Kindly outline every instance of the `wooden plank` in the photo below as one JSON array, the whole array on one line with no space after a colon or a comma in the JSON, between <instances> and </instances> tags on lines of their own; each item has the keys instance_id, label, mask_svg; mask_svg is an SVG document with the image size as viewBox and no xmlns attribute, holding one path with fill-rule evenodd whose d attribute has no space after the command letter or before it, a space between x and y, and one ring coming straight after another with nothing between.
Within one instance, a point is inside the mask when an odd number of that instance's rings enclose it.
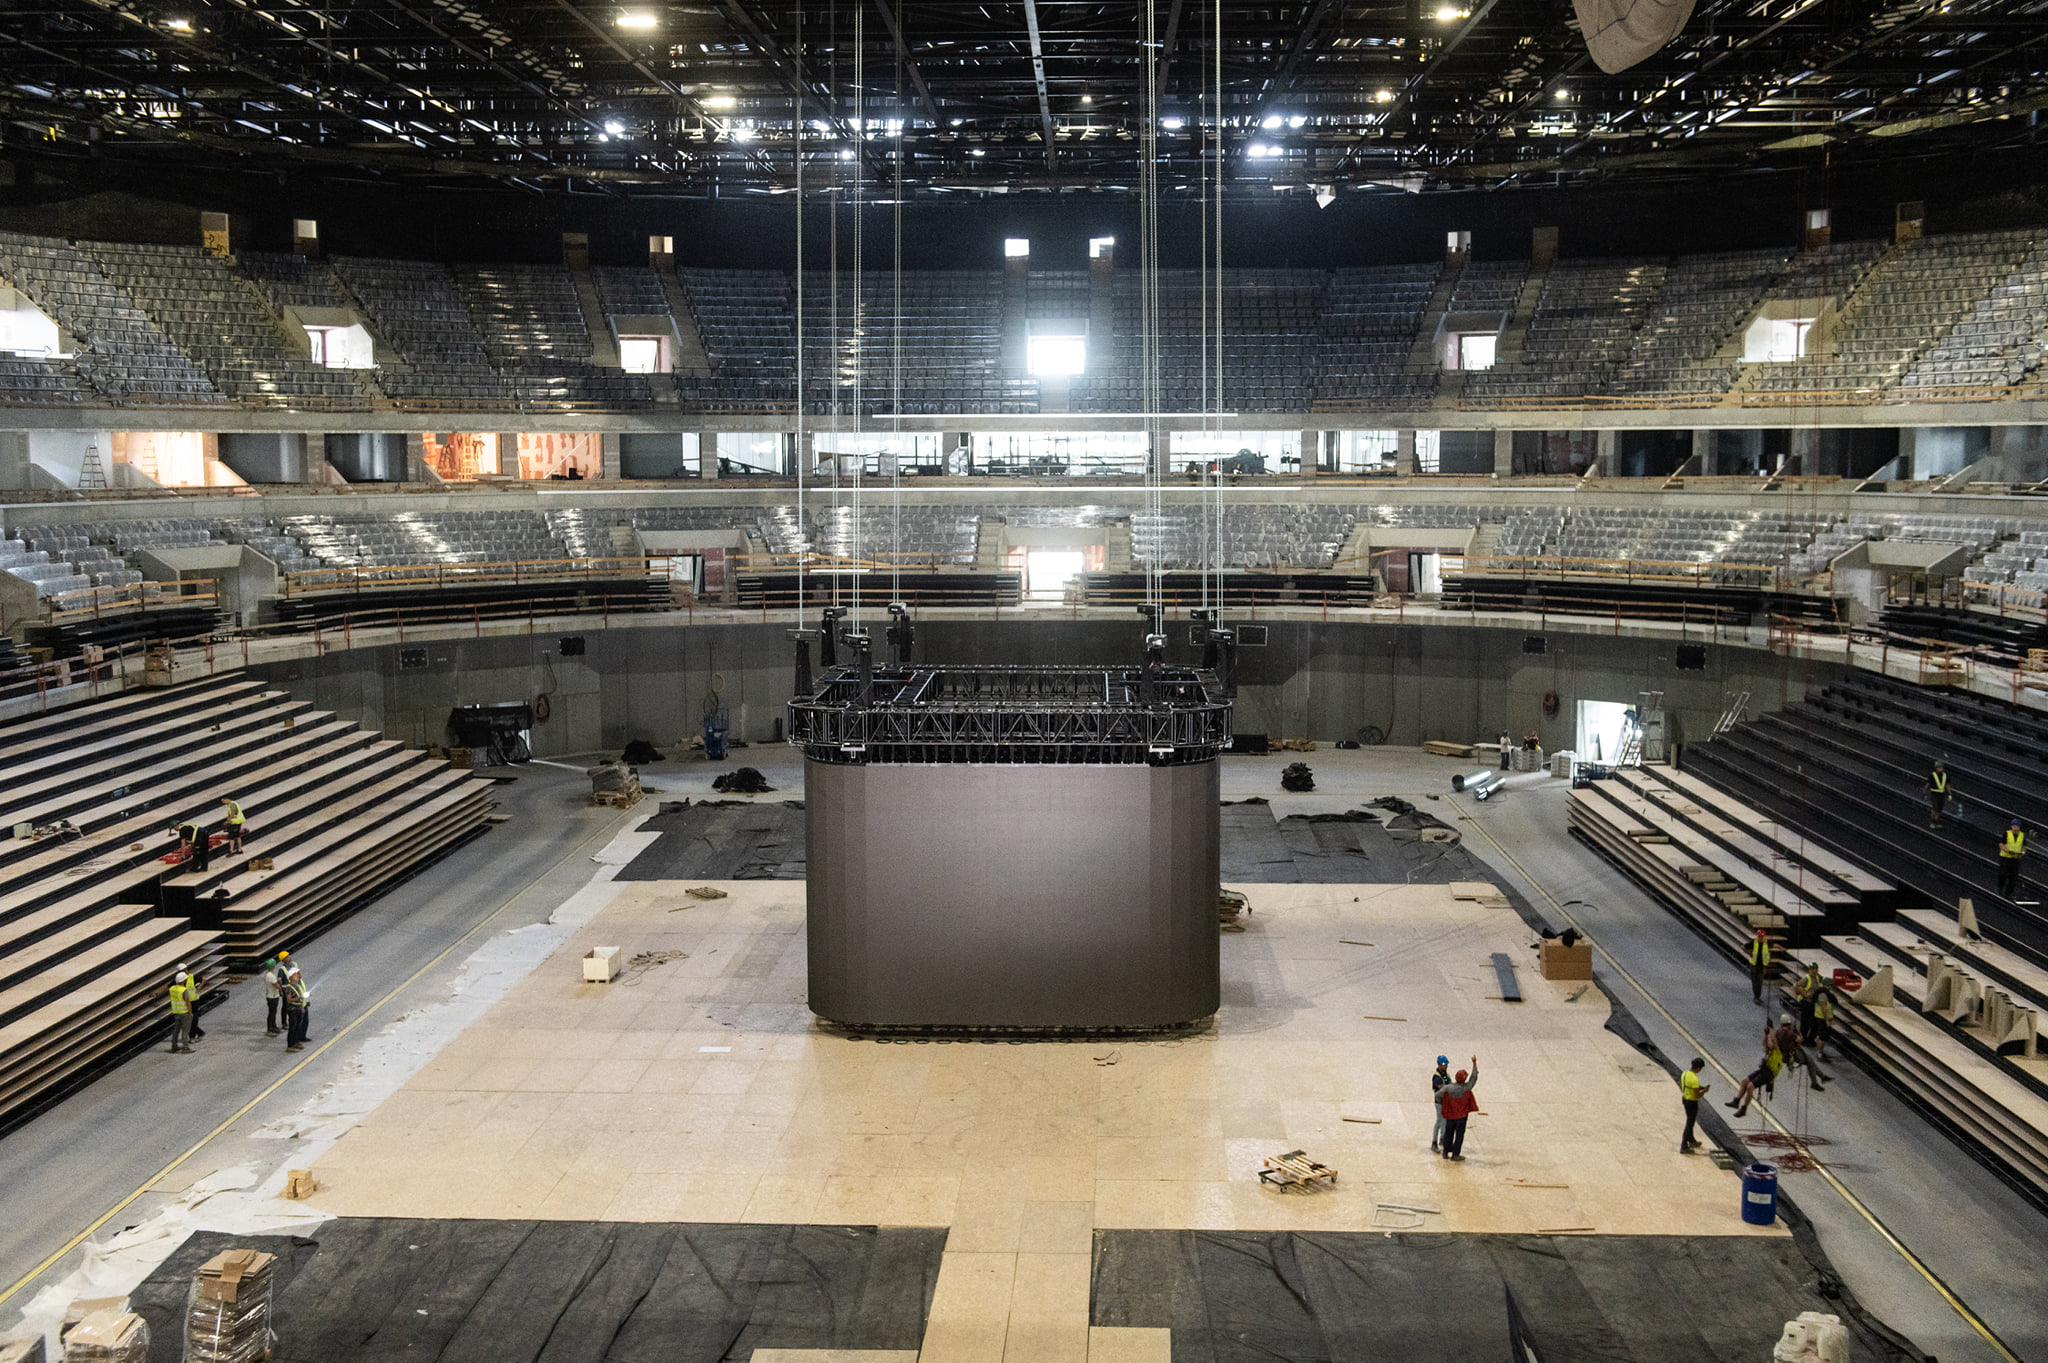
<instances>
[{"instance_id":1,"label":"wooden plank","mask_svg":"<svg viewBox=\"0 0 2048 1363\"><path fill-rule=\"evenodd\" d=\"M1701 805L1716 808L1757 835L1863 894L1890 894L1896 886L1806 836L1800 829L1778 822L1696 777L1666 765L1652 769L1659 780Z\"/></svg>"},{"instance_id":2,"label":"wooden plank","mask_svg":"<svg viewBox=\"0 0 2048 1363\"><path fill-rule=\"evenodd\" d=\"M1492 953L1491 960L1502 1002L1522 1002L1523 998L1516 976L1515 963L1506 953Z\"/></svg>"},{"instance_id":3,"label":"wooden plank","mask_svg":"<svg viewBox=\"0 0 2048 1363\"><path fill-rule=\"evenodd\" d=\"M1860 894L1846 889L1804 861L1789 856L1782 847L1751 835L1743 826L1641 773L1626 773L1623 778L1629 787L1656 807L1731 852L1739 864L1750 866L1803 894L1818 905L1850 907L1860 903Z\"/></svg>"},{"instance_id":4,"label":"wooden plank","mask_svg":"<svg viewBox=\"0 0 2048 1363\"><path fill-rule=\"evenodd\" d=\"M111 790L132 786L137 752L147 752L166 760L205 743L213 734L225 738L281 722L277 704L266 696L251 696L130 734L111 736L40 763L9 769L12 783L0 808L0 819L9 822L31 817L42 818L32 812L49 806L54 797L79 793L83 787Z\"/></svg>"},{"instance_id":5,"label":"wooden plank","mask_svg":"<svg viewBox=\"0 0 2048 1363\"><path fill-rule=\"evenodd\" d=\"M1689 850L1692 862L1709 862L1723 871L1730 881L1747 889L1779 913L1794 917L1826 913L1820 903L1855 904L1855 898L1839 890L1817 886L1806 892L1784 884L1766 872L1739 861L1736 855L1687 825L1646 798L1610 781L1595 782L1593 789L1610 802L1626 810L1638 824L1654 828L1669 835L1674 843Z\"/></svg>"},{"instance_id":6,"label":"wooden plank","mask_svg":"<svg viewBox=\"0 0 2048 1363\"><path fill-rule=\"evenodd\" d=\"M31 756L50 746L63 746L79 735L95 734L107 728L151 722L151 717L224 701L239 695L262 690L264 684L236 674L226 674L166 690L131 690L118 695L55 709L46 714L12 721L6 726L6 742L0 745L0 767Z\"/></svg>"}]
</instances>

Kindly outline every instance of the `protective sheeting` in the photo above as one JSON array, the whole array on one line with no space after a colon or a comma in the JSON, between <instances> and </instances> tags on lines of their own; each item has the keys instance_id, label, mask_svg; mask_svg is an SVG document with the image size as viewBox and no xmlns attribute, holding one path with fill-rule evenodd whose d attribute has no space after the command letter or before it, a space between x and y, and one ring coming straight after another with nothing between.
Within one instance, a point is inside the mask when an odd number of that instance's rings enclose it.
<instances>
[{"instance_id":1,"label":"protective sheeting","mask_svg":"<svg viewBox=\"0 0 2048 1363\"><path fill-rule=\"evenodd\" d=\"M280 1256L274 1291L279 1357L298 1363L349 1363L364 1358L466 1360L491 1363L578 1359L633 1363L746 1359L757 1349L917 1350L921 1345L946 1237L944 1229L825 1226L667 1224L338 1218L321 1226L313 1239L251 1242ZM161 1305L174 1322L192 1271L209 1255L240 1241L200 1235L185 1244L135 1295L147 1318Z\"/></svg>"},{"instance_id":2,"label":"protective sheeting","mask_svg":"<svg viewBox=\"0 0 2048 1363\"><path fill-rule=\"evenodd\" d=\"M1091 1315L1092 1325L1172 1329L1174 1363L1206 1363L1255 1358L1320 1363L1357 1359L1507 1359L1527 1356L1511 1349L1510 1291L1523 1333L1543 1363L1632 1360L1636 1363L1753 1363L1768 1356L1785 1323L1803 1311L1842 1312L1843 1302L1821 1295L1822 1273L1783 1240L1734 1237L1556 1236L1100 1230L1096 1233ZM1845 1314L1853 1339L1852 1356L1867 1363L1913 1357Z\"/></svg>"},{"instance_id":3,"label":"protective sheeting","mask_svg":"<svg viewBox=\"0 0 2048 1363\"><path fill-rule=\"evenodd\" d=\"M1694 0L1573 0L1576 17L1593 61L1604 72L1611 75L1628 69L1659 50L1682 30L1694 9Z\"/></svg>"},{"instance_id":4,"label":"protective sheeting","mask_svg":"<svg viewBox=\"0 0 2048 1363\"><path fill-rule=\"evenodd\" d=\"M805 807L794 802L665 802L660 810L639 825L651 841L618 875L621 881L805 879Z\"/></svg>"}]
</instances>

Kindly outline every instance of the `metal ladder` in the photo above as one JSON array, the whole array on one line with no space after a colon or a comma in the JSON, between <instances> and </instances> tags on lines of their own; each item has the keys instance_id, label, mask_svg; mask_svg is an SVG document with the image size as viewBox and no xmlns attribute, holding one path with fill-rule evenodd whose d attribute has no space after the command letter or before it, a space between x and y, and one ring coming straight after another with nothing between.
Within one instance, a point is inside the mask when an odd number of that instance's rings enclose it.
<instances>
[{"instance_id":1,"label":"metal ladder","mask_svg":"<svg viewBox=\"0 0 2048 1363\"><path fill-rule=\"evenodd\" d=\"M1628 767L1640 766L1643 734L1643 730L1639 711L1632 710L1625 714L1621 750L1617 765Z\"/></svg>"},{"instance_id":2,"label":"metal ladder","mask_svg":"<svg viewBox=\"0 0 2048 1363\"><path fill-rule=\"evenodd\" d=\"M1745 717L1746 707L1752 695L1748 690L1734 694L1733 700L1726 708L1715 726L1714 733L1717 735L1729 733Z\"/></svg>"},{"instance_id":3,"label":"metal ladder","mask_svg":"<svg viewBox=\"0 0 2048 1363\"><path fill-rule=\"evenodd\" d=\"M88 442L83 455L77 487L81 490L105 490L110 486L101 462L96 442Z\"/></svg>"}]
</instances>

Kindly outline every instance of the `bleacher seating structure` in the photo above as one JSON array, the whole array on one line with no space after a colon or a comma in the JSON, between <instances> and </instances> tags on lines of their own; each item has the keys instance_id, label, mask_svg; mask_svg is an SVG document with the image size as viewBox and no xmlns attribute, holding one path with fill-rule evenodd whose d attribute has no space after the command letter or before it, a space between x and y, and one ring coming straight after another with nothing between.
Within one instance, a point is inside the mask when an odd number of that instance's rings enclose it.
<instances>
[{"instance_id":1,"label":"bleacher seating structure","mask_svg":"<svg viewBox=\"0 0 2048 1363\"><path fill-rule=\"evenodd\" d=\"M1221 283L1194 270L1158 274L1158 393L1142 373L1143 287L1133 271L1117 271L1103 300L1082 271L1034 271L1017 287L997 270L841 274L804 279L806 400L817 413L853 409L849 357L857 337L863 370L857 402L864 411L1038 413L1046 398L1009 345L1031 321L1089 320L1090 368L1065 385L1067 411L1097 413L1214 408L1247 412L1414 410L1442 399L1471 409L1604 398L1777 404L1822 389L1876 402L1993 395L2001 387L2038 384L2048 336L2048 239L2038 230L1931 235L1897 246L1847 241L1792 255L1770 250L1661 258L1557 261L1542 271L1526 326L1516 320L1532 278L1528 261L1465 264L1445 300L1450 313L1499 319L1499 362L1446 389L1423 332L1444 271L1440 264L1228 271ZM787 412L797 399L796 279L789 272L685 267L676 276L710 373L643 376L597 365L576 274L564 265L471 265L341 256L324 263L262 251L221 262L194 248L83 242L0 232L0 281L16 285L79 340L78 356L0 356L0 402L58 407L149 402L355 409L388 401L407 409L643 410L677 402L707 413ZM360 308L387 349L377 371L331 372L299 359L280 331L283 307ZM1825 298L1839 309L1833 331L1795 362L1743 362L1738 332L1765 303ZM600 266L589 272L598 309L607 316L669 314L674 294L652 268Z\"/></svg>"},{"instance_id":2,"label":"bleacher seating structure","mask_svg":"<svg viewBox=\"0 0 2048 1363\"><path fill-rule=\"evenodd\" d=\"M167 990L181 962L217 984L224 966L243 970L282 947L299 948L342 915L431 856L480 829L490 806L487 784L235 674L164 690L144 690L10 724L0 745L7 795L0 822L48 827L67 820L74 830L0 843L0 1123L15 1121L166 1030ZM188 871L160 860L174 845L166 829L189 818L218 830L221 794L232 793L250 814L250 833L239 856L218 847L207 873ZM269 857L271 869L249 869L255 857Z\"/></svg>"},{"instance_id":3,"label":"bleacher seating structure","mask_svg":"<svg viewBox=\"0 0 2048 1363\"><path fill-rule=\"evenodd\" d=\"M1776 946L1771 974L1791 1008L1791 986L1809 962L1829 981L1839 969L1868 984L1836 995L1834 1042L1858 1052L1872 1070L2036 1201L2048 1198L2048 1063L2036 1041L2040 1015L2048 1009L2048 973L2033 956L1966 934L1954 906L1915 907L1913 895L1834 850L1811 825L1770 817L1767 803L1745 802L1696 773L1657 768L1623 769L1570 793L1570 828L1687 919L1732 962L1746 966L1746 942L1761 928Z\"/></svg>"},{"instance_id":4,"label":"bleacher seating structure","mask_svg":"<svg viewBox=\"0 0 2048 1363\"><path fill-rule=\"evenodd\" d=\"M205 371L219 390L247 407L366 411L371 404L348 371L318 367L286 347L281 316L273 316L259 289L229 271L222 261L194 247L93 242L87 247L104 274L140 305L160 330Z\"/></svg>"},{"instance_id":5,"label":"bleacher seating structure","mask_svg":"<svg viewBox=\"0 0 2048 1363\"><path fill-rule=\"evenodd\" d=\"M62 239L0 231L0 277L23 291L39 309L73 334L78 348L74 369L101 399L112 404L153 403L220 405L226 400L210 381L84 251ZM40 378L65 371L46 369Z\"/></svg>"}]
</instances>

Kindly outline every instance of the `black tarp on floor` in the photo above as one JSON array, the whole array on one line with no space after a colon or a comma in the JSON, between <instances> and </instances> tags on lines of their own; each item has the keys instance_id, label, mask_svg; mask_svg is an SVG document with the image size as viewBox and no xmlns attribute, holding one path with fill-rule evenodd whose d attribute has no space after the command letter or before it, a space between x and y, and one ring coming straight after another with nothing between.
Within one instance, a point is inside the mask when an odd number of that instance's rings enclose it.
<instances>
[{"instance_id":1,"label":"black tarp on floor","mask_svg":"<svg viewBox=\"0 0 2048 1363\"><path fill-rule=\"evenodd\" d=\"M306 1240L195 1234L133 1296L152 1329L152 1363L176 1363L182 1351L179 1323L192 1272L216 1252L239 1244L281 1254L273 1305L280 1363L360 1363L364 1360L416 1360L423 1363L743 1363L758 1349L916 1350L920 1347L946 1236L944 1229L862 1227L338 1218Z\"/></svg>"},{"instance_id":2,"label":"black tarp on floor","mask_svg":"<svg viewBox=\"0 0 2048 1363\"><path fill-rule=\"evenodd\" d=\"M637 855L615 878L621 881L678 880L805 879L806 854L805 812L801 802L685 801L669 805L640 824L639 831L658 833L660 838Z\"/></svg>"},{"instance_id":3,"label":"black tarp on floor","mask_svg":"<svg viewBox=\"0 0 2048 1363\"><path fill-rule=\"evenodd\" d=\"M1821 1293L1822 1277L1789 1238L1568 1236L1104 1230L1096 1235L1090 1322L1098 1326L1171 1328L1173 1363L1365 1363L1369 1360L1524 1360L1510 1345L1509 1290L1540 1363L1751 1363L1769 1358L1785 1322L1807 1309L1841 1315L1852 1336L1851 1357L1866 1362L1914 1358L1867 1330Z\"/></svg>"}]
</instances>

